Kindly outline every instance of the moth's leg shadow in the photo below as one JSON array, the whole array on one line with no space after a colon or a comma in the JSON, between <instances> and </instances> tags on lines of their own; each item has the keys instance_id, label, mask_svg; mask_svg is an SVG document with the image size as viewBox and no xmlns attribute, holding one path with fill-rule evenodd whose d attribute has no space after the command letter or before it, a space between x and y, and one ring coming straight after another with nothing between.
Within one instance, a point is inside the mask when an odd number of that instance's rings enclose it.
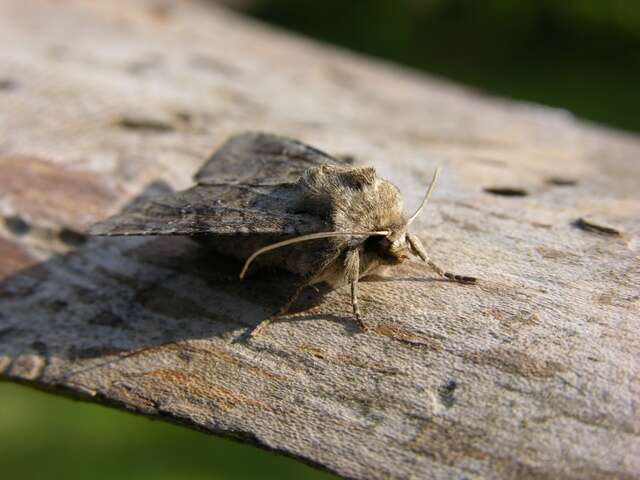
<instances>
[{"instance_id":1,"label":"moth's leg shadow","mask_svg":"<svg viewBox=\"0 0 640 480\"><path fill-rule=\"evenodd\" d=\"M333 290L326 284L320 284L308 285L300 279L294 285L293 293L289 295L287 300L283 302L273 315L263 320L249 331L239 337L235 342L246 341L264 334L270 325L281 322L298 321L299 318L288 319L287 315L296 314L310 309L322 303L327 294Z\"/></svg>"}]
</instances>

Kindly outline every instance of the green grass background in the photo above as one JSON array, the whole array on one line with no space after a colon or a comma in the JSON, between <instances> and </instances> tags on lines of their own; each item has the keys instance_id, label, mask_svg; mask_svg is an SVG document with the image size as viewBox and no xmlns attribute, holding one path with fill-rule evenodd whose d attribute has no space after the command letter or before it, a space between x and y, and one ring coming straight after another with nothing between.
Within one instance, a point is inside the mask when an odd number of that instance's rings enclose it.
<instances>
[{"instance_id":1,"label":"green grass background","mask_svg":"<svg viewBox=\"0 0 640 480\"><path fill-rule=\"evenodd\" d=\"M640 132L640 2L632 0L310 0L256 0L249 6L249 15L351 49L428 71L495 94L566 108L586 119ZM12 384L0 383L0 466L4 478L37 479L193 479L327 479L333 477L295 461L247 446L95 405L71 401Z\"/></svg>"},{"instance_id":2,"label":"green grass background","mask_svg":"<svg viewBox=\"0 0 640 480\"><path fill-rule=\"evenodd\" d=\"M504 96L565 108L586 119L633 131L640 131L640 5L637 0L298 0L256 0L249 12L257 18L332 43L367 54L404 64L442 76L473 87Z\"/></svg>"},{"instance_id":3,"label":"green grass background","mask_svg":"<svg viewBox=\"0 0 640 480\"><path fill-rule=\"evenodd\" d=\"M0 477L9 480L33 479L52 480L56 479L127 480L215 480L232 479L327 480L335 477L292 459L236 442L211 436L182 427L93 404L55 396L12 383L0 382Z\"/></svg>"}]
</instances>

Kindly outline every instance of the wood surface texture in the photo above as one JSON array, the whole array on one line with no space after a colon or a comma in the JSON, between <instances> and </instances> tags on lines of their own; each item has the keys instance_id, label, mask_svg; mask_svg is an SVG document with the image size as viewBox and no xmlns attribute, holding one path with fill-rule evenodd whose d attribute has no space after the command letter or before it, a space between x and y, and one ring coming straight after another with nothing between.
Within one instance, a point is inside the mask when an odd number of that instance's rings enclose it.
<instances>
[{"instance_id":1,"label":"wood surface texture","mask_svg":"<svg viewBox=\"0 0 640 480\"><path fill-rule=\"evenodd\" d=\"M202 2L0 0L0 378L77 396L246 441L307 461L349 478L509 478L628 479L640 477L640 139L582 123L563 111L491 98L412 71L357 56L277 31ZM294 312L251 341L245 333L274 312L290 292L286 274L266 272L239 283L239 263L203 252L195 242L178 238L85 238L81 233L94 222L121 210L140 196L191 186L193 173L231 135L249 129L292 136L335 155L353 155L357 164L371 165L403 191L407 212L418 204L437 164L444 170L430 205L413 227L435 260L452 271L480 278L474 287L443 281L417 262L360 284L360 303L369 333L359 333L350 316L349 290L305 294Z\"/></svg>"}]
</instances>

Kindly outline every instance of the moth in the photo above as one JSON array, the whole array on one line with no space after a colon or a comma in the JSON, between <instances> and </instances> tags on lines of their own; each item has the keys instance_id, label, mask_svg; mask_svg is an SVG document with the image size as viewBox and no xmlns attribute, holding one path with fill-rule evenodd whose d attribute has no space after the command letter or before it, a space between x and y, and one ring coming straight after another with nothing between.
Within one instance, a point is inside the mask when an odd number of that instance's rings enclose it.
<instances>
[{"instance_id":1,"label":"moth","mask_svg":"<svg viewBox=\"0 0 640 480\"><path fill-rule=\"evenodd\" d=\"M204 164L194 177L196 185L186 190L157 198L95 224L89 232L94 235L187 235L207 244L216 251L244 262L240 275L241 280L254 268L277 267L293 273L300 279L296 293L279 313L285 313L305 287L326 282L332 289L350 285L353 314L361 329L365 330L358 303L358 283L361 278L387 267L400 264L416 256L443 277L461 283L474 283L476 278L449 273L432 261L418 238L409 231L410 224L420 215L432 192L438 173L437 169L420 207L408 218L403 214L402 197L397 187L378 176L373 167L357 166L292 139L265 133L248 132L233 136ZM254 332L263 328L270 320L258 326Z\"/></svg>"}]
</instances>

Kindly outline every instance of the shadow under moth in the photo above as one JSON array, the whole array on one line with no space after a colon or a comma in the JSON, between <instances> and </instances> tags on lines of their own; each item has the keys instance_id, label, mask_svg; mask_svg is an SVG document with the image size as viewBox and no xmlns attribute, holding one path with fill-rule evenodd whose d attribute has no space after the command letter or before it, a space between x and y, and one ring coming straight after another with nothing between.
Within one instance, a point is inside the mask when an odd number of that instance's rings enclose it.
<instances>
[{"instance_id":1,"label":"shadow under moth","mask_svg":"<svg viewBox=\"0 0 640 480\"><path fill-rule=\"evenodd\" d=\"M282 268L296 275L300 280L296 293L277 315L285 314L304 287L325 282L332 288L350 285L353 313L360 327L364 330L357 299L359 279L387 267L399 264L413 257L419 258L440 275L456 282L474 283L476 278L448 273L430 259L419 239L407 230L422 211L432 191L438 174L437 170L420 207L408 218L403 215L401 195L397 187L376 175L374 168L353 165L295 140L270 134L248 132L233 136L204 164L194 177L196 185L186 190L157 198L98 223L91 228L91 235L186 235L206 243L217 252L245 262L240 275L241 280L250 269L262 267ZM268 323L268 319L253 330L254 335Z\"/></svg>"}]
</instances>

